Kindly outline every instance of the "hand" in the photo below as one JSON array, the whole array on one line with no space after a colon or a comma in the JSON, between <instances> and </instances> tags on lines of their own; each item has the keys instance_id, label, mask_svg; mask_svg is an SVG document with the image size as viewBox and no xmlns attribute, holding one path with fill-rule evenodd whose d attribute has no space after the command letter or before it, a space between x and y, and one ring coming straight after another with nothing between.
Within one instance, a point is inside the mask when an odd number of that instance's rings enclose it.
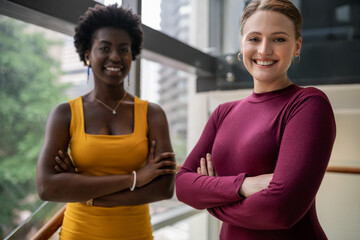
<instances>
[{"instance_id":1,"label":"hand","mask_svg":"<svg viewBox=\"0 0 360 240\"><path fill-rule=\"evenodd\" d=\"M76 173L76 169L72 163L68 154L63 153L60 149L58 152L58 154L55 158L55 160L56 164L54 168L57 173Z\"/></svg>"},{"instance_id":2,"label":"hand","mask_svg":"<svg viewBox=\"0 0 360 240\"><path fill-rule=\"evenodd\" d=\"M206 161L205 158L201 158L200 161L200 167L197 168L197 173L202 175L209 176L216 176L216 173L212 163L211 153L207 153L206 156Z\"/></svg>"},{"instance_id":3,"label":"hand","mask_svg":"<svg viewBox=\"0 0 360 240\"><path fill-rule=\"evenodd\" d=\"M273 176L273 173L269 174L264 174L253 177L246 177L244 180L242 185L239 190L239 194L245 197L248 197L255 193L256 193L267 188L272 180Z\"/></svg>"},{"instance_id":4,"label":"hand","mask_svg":"<svg viewBox=\"0 0 360 240\"><path fill-rule=\"evenodd\" d=\"M176 172L176 163L174 158L175 154L172 152L164 152L155 157L155 141L152 141L150 150L146 165L137 171L137 174L136 187L141 187L152 181L152 180L161 175L170 174L175 174Z\"/></svg>"}]
</instances>

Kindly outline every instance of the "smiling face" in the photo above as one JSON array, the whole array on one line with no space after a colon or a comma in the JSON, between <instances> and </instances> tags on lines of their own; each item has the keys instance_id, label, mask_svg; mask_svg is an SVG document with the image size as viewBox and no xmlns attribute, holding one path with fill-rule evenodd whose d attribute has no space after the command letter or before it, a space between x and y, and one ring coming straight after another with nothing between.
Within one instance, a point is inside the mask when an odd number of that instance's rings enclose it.
<instances>
[{"instance_id":1,"label":"smiling face","mask_svg":"<svg viewBox=\"0 0 360 240\"><path fill-rule=\"evenodd\" d=\"M94 76L95 84L118 85L122 85L126 76L127 76L130 70L132 61L131 42L129 34L124 30L108 27L101 28L94 32L92 42L91 50L85 52L85 56L90 62Z\"/></svg>"},{"instance_id":2,"label":"smiling face","mask_svg":"<svg viewBox=\"0 0 360 240\"><path fill-rule=\"evenodd\" d=\"M259 10L249 17L244 25L241 43L242 46L241 51L243 55L243 61L246 68L253 77L254 81L254 91L258 93L272 91L284 88L291 84L291 83L287 76L287 71L291 64L292 57L300 55L301 38L295 40L295 32L294 23L286 16L284 14L273 11L263 11Z\"/></svg>"}]
</instances>

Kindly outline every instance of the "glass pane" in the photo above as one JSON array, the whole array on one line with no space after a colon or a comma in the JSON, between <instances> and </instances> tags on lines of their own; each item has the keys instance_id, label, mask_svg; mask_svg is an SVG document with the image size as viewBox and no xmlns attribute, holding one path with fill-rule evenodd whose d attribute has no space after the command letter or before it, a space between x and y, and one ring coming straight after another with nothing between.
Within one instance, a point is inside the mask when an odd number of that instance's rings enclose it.
<instances>
[{"instance_id":1,"label":"glass pane","mask_svg":"<svg viewBox=\"0 0 360 240\"><path fill-rule=\"evenodd\" d=\"M46 202L45 202L23 222L15 229L8 235L6 236L5 240L31 239L37 231L55 215L64 205L64 203ZM58 237L54 234L53 238L58 240Z\"/></svg>"},{"instance_id":2,"label":"glass pane","mask_svg":"<svg viewBox=\"0 0 360 240\"><path fill-rule=\"evenodd\" d=\"M321 0L313 1L291 0L299 9L303 17L301 60L299 64L293 64L289 70L289 77L296 83L300 85L311 85L315 83L327 84L328 83L359 83L360 69L355 67L353 63L357 61L357 54L360 50L360 13L359 15L360 3L358 0L343 1L339 0ZM239 24L242 11L250 0L244 0L240 1L209 1L210 16L209 21L210 40L209 40L211 52L219 52L219 55L231 54L235 54L239 52L240 46ZM321 14L318 13L321 8Z\"/></svg>"},{"instance_id":3,"label":"glass pane","mask_svg":"<svg viewBox=\"0 0 360 240\"><path fill-rule=\"evenodd\" d=\"M207 212L202 212L184 220L180 221L175 224L167 226L154 232L154 239L179 240L192 240L194 239L199 240L203 240L212 239L208 235L208 230L207 226L208 220Z\"/></svg>"},{"instance_id":4,"label":"glass pane","mask_svg":"<svg viewBox=\"0 0 360 240\"><path fill-rule=\"evenodd\" d=\"M196 77L185 72L145 59L141 59L141 98L159 104L165 112L169 124L169 128L172 145L176 156L176 160L178 165L184 162L187 154L187 145L188 93L189 82ZM190 20L192 9L189 1L178 1L142 0L142 22L146 25L152 28L160 31L185 43L190 44L191 33L190 32ZM169 226L154 232L155 239L202 239L200 238L193 238L193 230L191 226L192 221L184 220L172 226ZM152 217L153 216L183 205L183 203L179 202L174 194L173 199L153 203L150 205ZM207 227L204 220L200 225L196 225L200 232Z\"/></svg>"},{"instance_id":5,"label":"glass pane","mask_svg":"<svg viewBox=\"0 0 360 240\"><path fill-rule=\"evenodd\" d=\"M58 33L0 15L0 117L1 121L0 136L0 203L1 207L0 222L0 236L4 237L31 215L43 202L39 199L36 189L36 164L38 155L42 145L46 121L51 110L58 104L88 91L92 84L87 85L86 69L80 61L73 48L72 38ZM32 226L26 230L36 230L37 226Z\"/></svg>"},{"instance_id":6,"label":"glass pane","mask_svg":"<svg viewBox=\"0 0 360 240\"><path fill-rule=\"evenodd\" d=\"M193 77L188 73L164 66L154 62L142 58L141 63L141 98L159 104L165 112L169 124L169 128L172 145L176 155L177 164L183 163L186 157L187 149L186 150L187 134L187 113L188 91L188 80Z\"/></svg>"},{"instance_id":7,"label":"glass pane","mask_svg":"<svg viewBox=\"0 0 360 240\"><path fill-rule=\"evenodd\" d=\"M194 32L204 32L207 20L208 19L201 15L201 25L197 25L198 23L193 19L196 19L199 11L206 16L203 11L195 9L204 8L197 6L199 1L181 0L168 0L164 1L160 0L142 0L142 23L154 29L162 32L195 48L202 49L206 49L207 46L203 47L195 38Z\"/></svg>"},{"instance_id":8,"label":"glass pane","mask_svg":"<svg viewBox=\"0 0 360 240\"><path fill-rule=\"evenodd\" d=\"M161 10L161 0L142 0L142 14L141 12L142 23L156 30L160 31L161 29L160 24L161 18L160 14Z\"/></svg>"},{"instance_id":9,"label":"glass pane","mask_svg":"<svg viewBox=\"0 0 360 240\"><path fill-rule=\"evenodd\" d=\"M189 74L142 58L141 63L141 98L145 100L159 104L165 112L168 121L171 141L176 157L177 164L183 163L186 157L187 151L187 120L188 80L193 77ZM154 233L155 239L162 238L162 239L167 235L179 236L183 235L184 238L177 238L180 239L193 239L191 238L186 238L190 233L188 232L189 222L184 222L168 227L163 231L160 230ZM178 207L184 204L180 202L178 202L175 193L172 199L156 202L150 204L150 211L152 216L163 213L177 207ZM206 228L205 224L198 228ZM178 231L183 232L179 235L177 235ZM164 238L167 239L175 239L173 238Z\"/></svg>"}]
</instances>

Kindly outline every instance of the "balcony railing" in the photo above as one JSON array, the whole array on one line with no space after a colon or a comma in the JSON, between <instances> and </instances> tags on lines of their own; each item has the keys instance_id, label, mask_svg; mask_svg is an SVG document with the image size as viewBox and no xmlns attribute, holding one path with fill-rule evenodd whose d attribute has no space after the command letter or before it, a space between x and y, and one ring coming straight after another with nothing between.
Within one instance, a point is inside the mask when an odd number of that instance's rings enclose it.
<instances>
[{"instance_id":1,"label":"balcony railing","mask_svg":"<svg viewBox=\"0 0 360 240\"><path fill-rule=\"evenodd\" d=\"M360 174L360 167L355 167L339 166L330 166L327 168L327 172L339 173L354 174Z\"/></svg>"},{"instance_id":2,"label":"balcony railing","mask_svg":"<svg viewBox=\"0 0 360 240\"><path fill-rule=\"evenodd\" d=\"M153 214L151 222L152 220L153 230L155 231L167 226L172 225L180 221L190 217L201 212L190 207L186 205L181 205L181 206L174 208L168 210L158 214ZM61 226L63 218L66 205L63 205L47 222L47 223L40 228L32 237L31 240L43 240L48 239L56 233ZM329 166L327 169L327 172L335 173L354 174L360 174L360 167L333 166ZM22 232L22 227L27 224L30 220L26 221L20 226L7 236L4 240L13 240L18 239L19 232ZM46 202L40 207L38 211L49 211L47 205L51 203ZM177 166L178 170L181 166Z\"/></svg>"}]
</instances>

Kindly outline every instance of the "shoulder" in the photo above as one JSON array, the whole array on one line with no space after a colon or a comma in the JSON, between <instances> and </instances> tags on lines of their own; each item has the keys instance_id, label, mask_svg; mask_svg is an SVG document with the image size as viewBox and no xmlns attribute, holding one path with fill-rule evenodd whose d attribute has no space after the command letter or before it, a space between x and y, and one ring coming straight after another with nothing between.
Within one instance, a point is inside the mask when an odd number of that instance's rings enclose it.
<instances>
[{"instance_id":1,"label":"shoulder","mask_svg":"<svg viewBox=\"0 0 360 240\"><path fill-rule=\"evenodd\" d=\"M50 122L58 124L70 124L71 118L71 110L69 102L66 102L59 104L55 107L54 107L49 116L48 122Z\"/></svg>"},{"instance_id":2,"label":"shoulder","mask_svg":"<svg viewBox=\"0 0 360 240\"><path fill-rule=\"evenodd\" d=\"M231 112L238 107L240 103L241 105L242 100L236 100L238 101L233 101L220 104L212 113L209 119L208 124L212 124L214 127L218 129L221 125L226 117L228 117Z\"/></svg>"},{"instance_id":3,"label":"shoulder","mask_svg":"<svg viewBox=\"0 0 360 240\"><path fill-rule=\"evenodd\" d=\"M232 101L220 104L214 111L212 114L212 117L217 118L223 118L225 117L235 108L243 101L241 100L235 100L237 101Z\"/></svg>"},{"instance_id":4,"label":"shoulder","mask_svg":"<svg viewBox=\"0 0 360 240\"><path fill-rule=\"evenodd\" d=\"M148 100L143 100L135 96L134 97L134 103L141 105L142 107L146 109L148 118L149 120L149 116L151 118L155 117L160 114L161 115L165 115L164 111L163 110L158 104L152 102L146 101Z\"/></svg>"},{"instance_id":5,"label":"shoulder","mask_svg":"<svg viewBox=\"0 0 360 240\"><path fill-rule=\"evenodd\" d=\"M56 115L60 115L64 117L66 117L66 116L71 114L71 112L70 103L68 102L64 102L62 103L61 103L54 107L54 108L51 113L52 114Z\"/></svg>"},{"instance_id":6,"label":"shoulder","mask_svg":"<svg viewBox=\"0 0 360 240\"><path fill-rule=\"evenodd\" d=\"M148 102L148 121L159 121L166 120L166 116L164 110L157 104L156 103Z\"/></svg>"},{"instance_id":7,"label":"shoulder","mask_svg":"<svg viewBox=\"0 0 360 240\"><path fill-rule=\"evenodd\" d=\"M315 87L298 87L297 96L302 99L315 98L321 98L327 101L329 101L328 97L327 96L324 92L319 89Z\"/></svg>"},{"instance_id":8,"label":"shoulder","mask_svg":"<svg viewBox=\"0 0 360 240\"><path fill-rule=\"evenodd\" d=\"M169 133L168 122L164 110L157 104L149 102L148 105L147 120L149 132L149 135L153 137L156 136L161 136L162 139L168 139L169 137Z\"/></svg>"},{"instance_id":9,"label":"shoulder","mask_svg":"<svg viewBox=\"0 0 360 240\"><path fill-rule=\"evenodd\" d=\"M230 110L239 105L242 101L243 100L235 100L237 101L224 102L226 103L219 104L218 109L222 111L226 111Z\"/></svg>"},{"instance_id":10,"label":"shoulder","mask_svg":"<svg viewBox=\"0 0 360 240\"><path fill-rule=\"evenodd\" d=\"M333 117L333 112L331 104L327 96L324 92L317 88L313 87L308 87L304 88L300 87L299 88L292 98L289 105L289 110L290 116L293 116L300 112L308 112L309 115L315 115L321 117L329 118L329 116Z\"/></svg>"},{"instance_id":11,"label":"shoulder","mask_svg":"<svg viewBox=\"0 0 360 240\"><path fill-rule=\"evenodd\" d=\"M331 108L331 104L327 96L324 92L317 88L313 87L299 87L297 91L292 98L293 99L291 102L291 106L296 107L307 105L310 107L320 107L327 106Z\"/></svg>"}]
</instances>

